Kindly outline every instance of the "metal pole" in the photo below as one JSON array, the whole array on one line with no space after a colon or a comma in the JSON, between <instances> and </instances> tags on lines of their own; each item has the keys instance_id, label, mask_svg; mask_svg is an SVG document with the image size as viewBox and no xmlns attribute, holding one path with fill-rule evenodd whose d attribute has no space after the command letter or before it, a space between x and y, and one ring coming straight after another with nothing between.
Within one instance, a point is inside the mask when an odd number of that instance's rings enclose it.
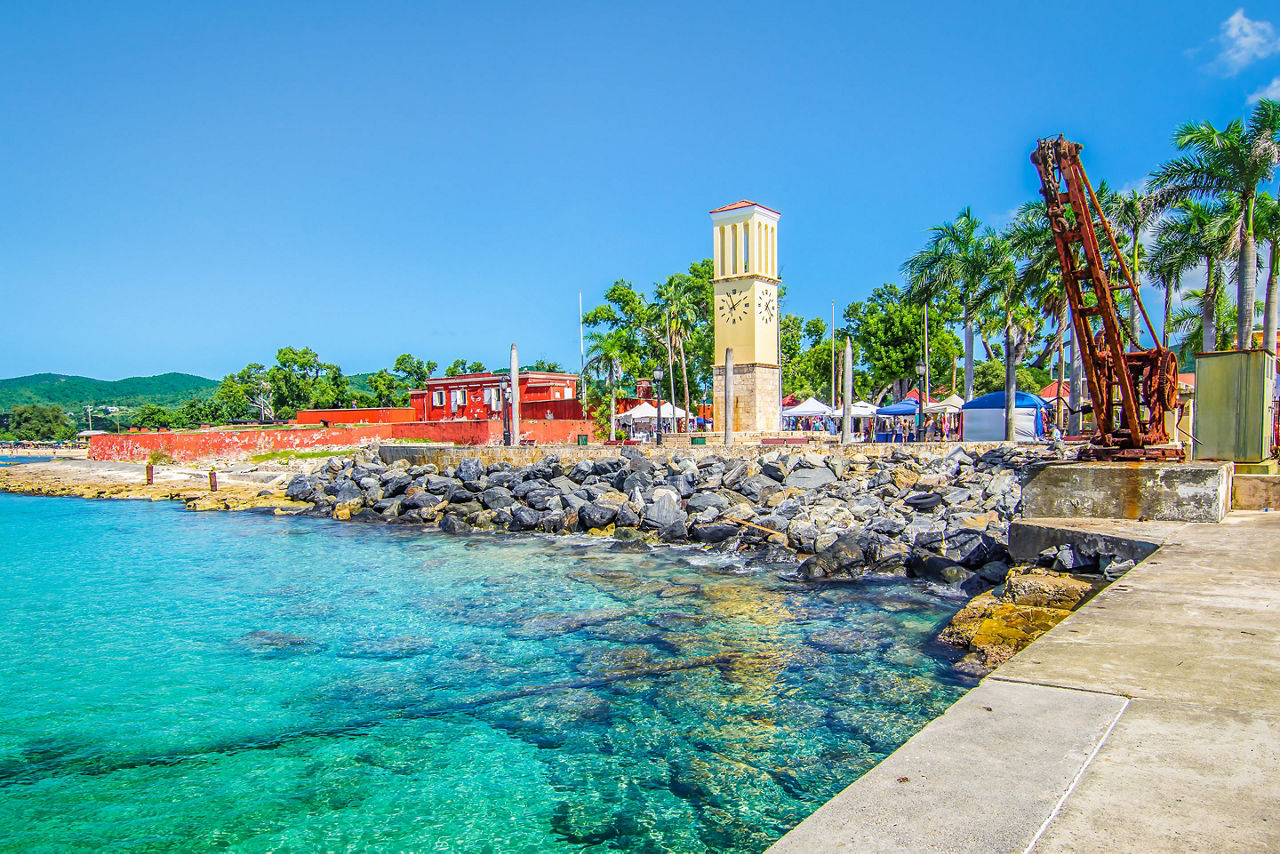
<instances>
[{"instance_id":1,"label":"metal pole","mask_svg":"<svg viewBox=\"0 0 1280 854\"><path fill-rule=\"evenodd\" d=\"M583 307L582 292L580 289L579 294L579 323L580 345L580 370L578 386L579 399L585 403L585 388L582 374L585 374L585 352L583 328Z\"/></svg>"},{"instance_id":2,"label":"metal pole","mask_svg":"<svg viewBox=\"0 0 1280 854\"><path fill-rule=\"evenodd\" d=\"M513 343L510 349L511 412L511 418L512 446L518 446L520 441L520 395L518 382L519 376L519 367L517 345Z\"/></svg>"},{"instance_id":3,"label":"metal pole","mask_svg":"<svg viewBox=\"0 0 1280 854\"><path fill-rule=\"evenodd\" d=\"M852 440L851 402L852 396L852 349L850 340L847 336L844 350L843 377L843 419L841 440L842 444L849 444Z\"/></svg>"},{"instance_id":4,"label":"metal pole","mask_svg":"<svg viewBox=\"0 0 1280 854\"><path fill-rule=\"evenodd\" d=\"M836 404L836 382L835 378L836 374L835 327L835 300L831 300L831 307L832 316L831 329L832 340L831 347L831 405L833 409Z\"/></svg>"},{"instance_id":5,"label":"metal pole","mask_svg":"<svg viewBox=\"0 0 1280 854\"><path fill-rule=\"evenodd\" d=\"M925 367L924 378L924 389L922 393L921 410L923 414L923 407L927 404L931 391L930 372L928 325L928 304L927 301L924 305L923 317L924 321L923 350L924 354L923 361Z\"/></svg>"},{"instance_id":6,"label":"metal pole","mask_svg":"<svg viewBox=\"0 0 1280 854\"><path fill-rule=\"evenodd\" d=\"M723 426L724 436L724 444L728 446L733 444L733 418L734 390L733 385L734 353L732 348L726 348L724 364L725 375L724 380L724 422Z\"/></svg>"},{"instance_id":7,"label":"metal pole","mask_svg":"<svg viewBox=\"0 0 1280 854\"><path fill-rule=\"evenodd\" d=\"M656 426L656 445L661 446L663 433L662 416L661 410L663 402L662 396L663 394L661 386L661 376L656 378L657 393L658 399Z\"/></svg>"}]
</instances>

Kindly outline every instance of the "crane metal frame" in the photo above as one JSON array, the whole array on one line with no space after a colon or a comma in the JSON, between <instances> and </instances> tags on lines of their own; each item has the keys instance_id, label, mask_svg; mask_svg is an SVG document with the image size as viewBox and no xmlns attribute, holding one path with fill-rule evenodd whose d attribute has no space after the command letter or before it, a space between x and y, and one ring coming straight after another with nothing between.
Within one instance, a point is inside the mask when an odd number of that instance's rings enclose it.
<instances>
[{"instance_id":1,"label":"crane metal frame","mask_svg":"<svg viewBox=\"0 0 1280 854\"><path fill-rule=\"evenodd\" d=\"M1091 447L1082 450L1080 459L1166 459L1183 457L1181 449L1152 447L1169 443L1164 416L1178 404L1177 359L1171 350L1162 346L1110 226L1082 166L1079 154L1083 146L1060 137L1040 140L1031 158L1040 176L1048 220L1056 245L1073 322L1074 337L1092 400L1095 426ZM1118 314L1114 293L1129 290L1155 344L1145 350L1132 340L1133 350L1124 349L1128 332ZM1105 235L1120 275L1114 282L1103 258L1097 232ZM1097 317L1101 327L1095 336L1090 319ZM1093 303L1085 303L1086 292L1094 295Z\"/></svg>"}]
</instances>

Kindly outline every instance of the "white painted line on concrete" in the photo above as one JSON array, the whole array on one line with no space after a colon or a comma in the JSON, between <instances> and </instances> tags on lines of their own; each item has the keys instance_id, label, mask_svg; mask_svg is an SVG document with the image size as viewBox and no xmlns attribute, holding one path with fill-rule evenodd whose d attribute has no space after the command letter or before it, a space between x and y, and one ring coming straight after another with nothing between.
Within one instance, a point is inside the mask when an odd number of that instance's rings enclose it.
<instances>
[{"instance_id":1,"label":"white painted line on concrete","mask_svg":"<svg viewBox=\"0 0 1280 854\"><path fill-rule=\"evenodd\" d=\"M1087 770L1091 765L1131 702L1131 698L1125 698L1124 703L1098 742L1050 813L1042 824L1029 844L1022 854L1030 854L1055 818L1056 818Z\"/></svg>"}]
</instances>

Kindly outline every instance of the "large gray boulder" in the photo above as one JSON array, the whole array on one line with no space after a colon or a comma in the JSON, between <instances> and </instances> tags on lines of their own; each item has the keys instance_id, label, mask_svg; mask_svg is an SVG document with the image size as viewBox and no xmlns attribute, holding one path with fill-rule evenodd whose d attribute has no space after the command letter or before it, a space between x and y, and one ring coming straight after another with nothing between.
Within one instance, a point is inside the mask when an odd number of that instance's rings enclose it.
<instances>
[{"instance_id":1,"label":"large gray boulder","mask_svg":"<svg viewBox=\"0 0 1280 854\"><path fill-rule=\"evenodd\" d=\"M578 518L581 526L585 529L602 528L614 521L618 514L618 507L614 505L588 503L581 506L578 510Z\"/></svg>"},{"instance_id":2,"label":"large gray boulder","mask_svg":"<svg viewBox=\"0 0 1280 854\"><path fill-rule=\"evenodd\" d=\"M687 514L681 509L679 495L673 490L666 487L660 487L654 490L652 502L646 507L644 517L644 526L661 530L677 522L686 522Z\"/></svg>"},{"instance_id":3,"label":"large gray boulder","mask_svg":"<svg viewBox=\"0 0 1280 854\"><path fill-rule=\"evenodd\" d=\"M310 480L304 475L299 474L292 478L288 483L285 494L287 498L297 501L310 501L315 489Z\"/></svg>"},{"instance_id":4,"label":"large gray boulder","mask_svg":"<svg viewBox=\"0 0 1280 854\"><path fill-rule=\"evenodd\" d=\"M515 502L512 492L508 489L498 486L492 486L484 490L480 495L480 502L488 509L499 509L512 506Z\"/></svg>"},{"instance_id":5,"label":"large gray boulder","mask_svg":"<svg viewBox=\"0 0 1280 854\"><path fill-rule=\"evenodd\" d=\"M842 578L849 579L860 578L867 573L866 559L856 533L848 533L838 537L830 547L818 552L801 564L797 571L798 576L805 580L816 580L828 578Z\"/></svg>"},{"instance_id":6,"label":"large gray boulder","mask_svg":"<svg viewBox=\"0 0 1280 854\"><path fill-rule=\"evenodd\" d=\"M464 481L475 481L480 479L486 472L484 466L478 458L465 458L459 464L454 474L457 479Z\"/></svg>"}]
</instances>

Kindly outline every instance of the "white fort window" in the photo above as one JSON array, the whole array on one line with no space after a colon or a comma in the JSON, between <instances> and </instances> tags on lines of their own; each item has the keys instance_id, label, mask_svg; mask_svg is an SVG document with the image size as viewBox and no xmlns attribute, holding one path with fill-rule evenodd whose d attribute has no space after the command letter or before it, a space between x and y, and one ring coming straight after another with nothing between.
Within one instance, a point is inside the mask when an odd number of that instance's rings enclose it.
<instances>
[{"instance_id":1,"label":"white fort window","mask_svg":"<svg viewBox=\"0 0 1280 854\"><path fill-rule=\"evenodd\" d=\"M436 407L441 407L445 405L445 392L442 390L432 391L432 405Z\"/></svg>"}]
</instances>

